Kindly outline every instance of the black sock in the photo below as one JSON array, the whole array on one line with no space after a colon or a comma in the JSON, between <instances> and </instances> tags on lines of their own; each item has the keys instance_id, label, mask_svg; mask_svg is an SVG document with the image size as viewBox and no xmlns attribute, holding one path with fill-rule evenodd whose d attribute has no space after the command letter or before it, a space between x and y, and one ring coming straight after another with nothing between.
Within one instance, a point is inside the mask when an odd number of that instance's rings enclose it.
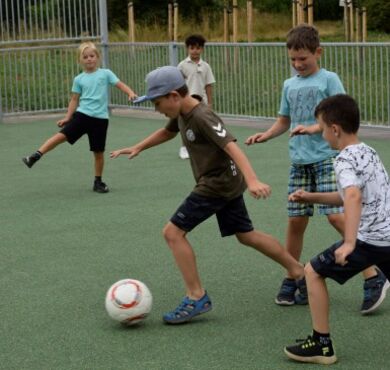
<instances>
[{"instance_id":1,"label":"black sock","mask_svg":"<svg viewBox=\"0 0 390 370\"><path fill-rule=\"evenodd\" d=\"M95 182L102 182L102 177L100 176L95 176Z\"/></svg>"},{"instance_id":2,"label":"black sock","mask_svg":"<svg viewBox=\"0 0 390 370\"><path fill-rule=\"evenodd\" d=\"M42 156L43 154L38 150L32 154L31 157L36 160L39 160Z\"/></svg>"},{"instance_id":3,"label":"black sock","mask_svg":"<svg viewBox=\"0 0 390 370\"><path fill-rule=\"evenodd\" d=\"M327 345L331 342L330 335L329 333L320 333L316 331L313 328L313 339L318 342L322 344L323 345Z\"/></svg>"}]
</instances>

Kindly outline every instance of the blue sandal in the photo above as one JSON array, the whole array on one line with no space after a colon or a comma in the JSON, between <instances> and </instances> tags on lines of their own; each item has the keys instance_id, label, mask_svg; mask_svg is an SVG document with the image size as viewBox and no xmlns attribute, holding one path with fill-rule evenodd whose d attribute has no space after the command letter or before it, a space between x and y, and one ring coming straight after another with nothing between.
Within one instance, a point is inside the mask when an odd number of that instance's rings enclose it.
<instances>
[{"instance_id":1,"label":"blue sandal","mask_svg":"<svg viewBox=\"0 0 390 370\"><path fill-rule=\"evenodd\" d=\"M186 296L176 309L163 315L163 322L170 324L179 324L184 323L190 321L194 317L201 314L208 312L212 309L212 305L211 301L206 292L205 292L204 296L198 300L193 300Z\"/></svg>"}]
</instances>

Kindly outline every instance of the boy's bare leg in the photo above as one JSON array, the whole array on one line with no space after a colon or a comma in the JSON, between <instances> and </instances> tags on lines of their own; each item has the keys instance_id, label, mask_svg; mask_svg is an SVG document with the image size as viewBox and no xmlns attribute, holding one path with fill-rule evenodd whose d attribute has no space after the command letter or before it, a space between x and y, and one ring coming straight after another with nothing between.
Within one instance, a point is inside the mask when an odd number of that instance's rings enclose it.
<instances>
[{"instance_id":1,"label":"boy's bare leg","mask_svg":"<svg viewBox=\"0 0 390 370\"><path fill-rule=\"evenodd\" d=\"M309 221L309 216L298 216L296 217L288 217L288 224L286 240L286 248L288 253L297 261L299 262L303 246L304 234ZM287 278L295 278L288 273L287 271Z\"/></svg>"},{"instance_id":2,"label":"boy's bare leg","mask_svg":"<svg viewBox=\"0 0 390 370\"><path fill-rule=\"evenodd\" d=\"M308 293L308 297L312 321L313 329L318 332L325 334L330 332L329 325L329 299L327 287L324 278L315 272L310 263L305 266L305 275Z\"/></svg>"},{"instance_id":3,"label":"boy's bare leg","mask_svg":"<svg viewBox=\"0 0 390 370\"><path fill-rule=\"evenodd\" d=\"M170 222L164 227L163 233L164 237L174 256L177 266L178 266L184 280L186 288L186 293L189 298L196 300L200 299L205 294L205 290L202 287L196 263L196 257L191 246L186 237L186 232L180 229L175 225Z\"/></svg>"},{"instance_id":4,"label":"boy's bare leg","mask_svg":"<svg viewBox=\"0 0 390 370\"><path fill-rule=\"evenodd\" d=\"M41 154L42 152L42 155L50 151L56 147L58 145L65 142L67 140L66 136L62 133L59 132L50 138L38 149Z\"/></svg>"},{"instance_id":5,"label":"boy's bare leg","mask_svg":"<svg viewBox=\"0 0 390 370\"><path fill-rule=\"evenodd\" d=\"M95 162L95 176L100 177L102 176L104 165L104 152L94 152Z\"/></svg>"},{"instance_id":6,"label":"boy's bare leg","mask_svg":"<svg viewBox=\"0 0 390 370\"><path fill-rule=\"evenodd\" d=\"M292 278L297 279L302 278L304 274L303 267L296 259L289 254L275 238L270 235L264 233L260 231L254 230L253 231L244 233L237 233L236 236L239 241L243 244L252 247L280 264L288 271L288 273Z\"/></svg>"}]
</instances>

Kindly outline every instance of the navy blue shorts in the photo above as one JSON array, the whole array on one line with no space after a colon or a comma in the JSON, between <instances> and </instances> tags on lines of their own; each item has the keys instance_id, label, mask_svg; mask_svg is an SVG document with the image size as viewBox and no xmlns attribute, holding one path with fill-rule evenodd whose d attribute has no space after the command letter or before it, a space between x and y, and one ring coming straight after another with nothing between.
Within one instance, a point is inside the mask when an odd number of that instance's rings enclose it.
<instances>
[{"instance_id":1,"label":"navy blue shorts","mask_svg":"<svg viewBox=\"0 0 390 370\"><path fill-rule=\"evenodd\" d=\"M217 218L221 235L223 237L233 235L237 233L241 233L253 231L253 227L246 208L243 196L242 195L232 200L228 200L223 198L216 198L206 197L192 192L179 207L171 218L170 221L180 229L188 232L207 219L211 216L215 214Z\"/></svg>"},{"instance_id":2,"label":"navy blue shorts","mask_svg":"<svg viewBox=\"0 0 390 370\"><path fill-rule=\"evenodd\" d=\"M64 126L60 132L66 136L68 142L73 145L77 141L85 134L87 134L89 139L90 150L94 152L104 152L105 148L106 139L108 126L108 119L104 119L92 117L87 115L80 112L75 112L71 120Z\"/></svg>"},{"instance_id":3,"label":"navy blue shorts","mask_svg":"<svg viewBox=\"0 0 390 370\"><path fill-rule=\"evenodd\" d=\"M379 247L357 240L355 249L347 258L348 263L343 266L335 263L335 258L334 254L335 250L343 244L343 241L339 241L315 257L310 261L313 268L317 273L323 277L332 279L336 281L340 284L344 284L348 280L365 269L375 264L386 276L390 281L390 247Z\"/></svg>"}]
</instances>

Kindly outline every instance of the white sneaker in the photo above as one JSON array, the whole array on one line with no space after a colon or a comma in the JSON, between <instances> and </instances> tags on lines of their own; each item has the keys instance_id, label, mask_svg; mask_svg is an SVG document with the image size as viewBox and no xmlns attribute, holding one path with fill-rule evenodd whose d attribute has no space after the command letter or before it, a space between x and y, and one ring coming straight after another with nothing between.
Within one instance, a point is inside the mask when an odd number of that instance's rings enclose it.
<instances>
[{"instance_id":1,"label":"white sneaker","mask_svg":"<svg viewBox=\"0 0 390 370\"><path fill-rule=\"evenodd\" d=\"M182 159L189 159L189 154L186 147L184 146L182 146L179 151L179 157Z\"/></svg>"}]
</instances>

